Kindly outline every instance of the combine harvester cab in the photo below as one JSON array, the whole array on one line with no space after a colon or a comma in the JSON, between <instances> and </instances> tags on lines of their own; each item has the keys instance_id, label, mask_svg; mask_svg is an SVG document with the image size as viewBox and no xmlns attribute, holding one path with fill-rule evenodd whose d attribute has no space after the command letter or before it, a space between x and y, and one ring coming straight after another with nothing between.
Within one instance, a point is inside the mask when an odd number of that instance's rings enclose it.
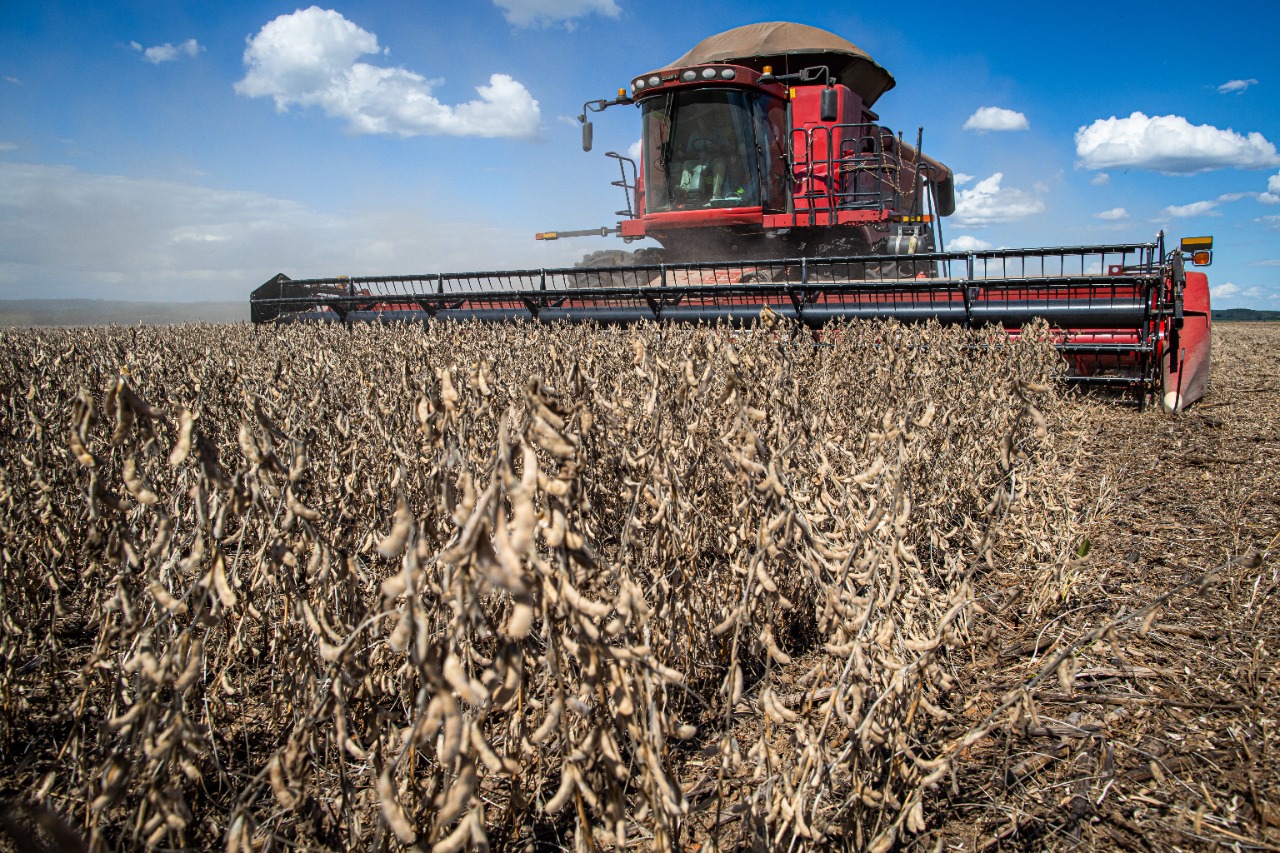
<instances>
[{"instance_id":1,"label":"combine harvester cab","mask_svg":"<svg viewBox=\"0 0 1280 853\"><path fill-rule=\"evenodd\" d=\"M619 105L636 105L641 113L642 139L640 165L618 156L628 197L617 232L625 241L650 237L663 245L662 258L673 262L803 256L897 255L936 250L932 221L954 211L954 181L950 168L920 153L921 132L912 146L879 121L872 105L896 84L892 75L856 45L823 30L789 22L748 25L708 38L668 66L636 77L615 101L588 101L583 110L584 150L592 147L589 114Z\"/></svg>"},{"instance_id":2,"label":"combine harvester cab","mask_svg":"<svg viewBox=\"0 0 1280 853\"><path fill-rule=\"evenodd\" d=\"M626 243L651 237L661 249L599 252L575 268L293 281L280 274L252 293L252 320L439 320L585 322L614 325L649 321L751 325L766 311L802 329L819 330L828 323L855 318L1001 327L1012 335L1038 318L1047 321L1070 368L1068 378L1082 385L1121 387L1176 411L1204 395L1210 358L1208 288L1203 274L1185 271L1184 262L1209 263L1212 240L1198 237L1167 253L1162 234L1155 243L951 253L942 250L941 220L955 210L952 170L921 152L922 130L912 146L880 122L872 107L894 84L893 76L859 48L834 34L800 24L772 23L741 27L709 38L666 67L639 76L613 100L587 102L582 115L584 150L592 149L591 114L617 106L639 107L643 132L639 164L614 152L627 202L617 226L538 234L538 239L616 235Z\"/></svg>"}]
</instances>

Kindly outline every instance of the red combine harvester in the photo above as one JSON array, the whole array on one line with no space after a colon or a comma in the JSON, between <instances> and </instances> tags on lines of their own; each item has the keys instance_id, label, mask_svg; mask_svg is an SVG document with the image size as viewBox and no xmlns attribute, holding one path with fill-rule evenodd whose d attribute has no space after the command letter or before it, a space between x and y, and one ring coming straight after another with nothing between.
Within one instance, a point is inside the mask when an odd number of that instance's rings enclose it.
<instances>
[{"instance_id":1,"label":"red combine harvester","mask_svg":"<svg viewBox=\"0 0 1280 853\"><path fill-rule=\"evenodd\" d=\"M831 33L795 23L747 25L709 38L669 66L637 77L613 100L588 101L581 116L584 150L593 144L589 114L617 106L639 106L643 130L640 163L613 152L627 204L616 227L539 234L537 239L617 235L624 242L653 239L662 247L594 252L575 268L298 280L279 275L252 292L253 322L308 320L448 320L631 323L658 321L752 324L765 309L800 328L819 329L831 321L859 318L1003 327L1012 334L1039 317L1050 323L1075 383L1126 387L1175 411L1203 396L1208 380L1210 311L1207 277L1183 266L1211 262L1212 238L1191 238L1167 251L1162 234L1152 243L949 253L942 248L941 219L955 211L953 172L922 152L922 131L912 146L882 124L872 107L894 84L893 76L858 47Z\"/></svg>"}]
</instances>

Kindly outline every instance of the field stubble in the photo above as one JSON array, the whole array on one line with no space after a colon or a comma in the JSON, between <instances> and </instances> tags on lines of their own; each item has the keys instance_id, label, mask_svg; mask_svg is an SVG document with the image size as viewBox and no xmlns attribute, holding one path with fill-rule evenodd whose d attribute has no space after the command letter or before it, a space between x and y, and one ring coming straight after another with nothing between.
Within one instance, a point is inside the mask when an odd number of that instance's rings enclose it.
<instances>
[{"instance_id":1,"label":"field stubble","mask_svg":"<svg viewBox=\"0 0 1280 853\"><path fill-rule=\"evenodd\" d=\"M1276 448L1273 331L1239 326L1219 336L1212 396L1181 418L1060 396L1052 347L1037 333L1010 344L984 333L856 324L813 348L767 332L733 339L723 330L520 328L484 326L253 329L241 326L4 332L0 487L4 544L0 581L0 781L9 836L19 844L228 849L721 847L982 848L1276 843L1273 664L1277 476L1252 454Z\"/></svg>"}]
</instances>

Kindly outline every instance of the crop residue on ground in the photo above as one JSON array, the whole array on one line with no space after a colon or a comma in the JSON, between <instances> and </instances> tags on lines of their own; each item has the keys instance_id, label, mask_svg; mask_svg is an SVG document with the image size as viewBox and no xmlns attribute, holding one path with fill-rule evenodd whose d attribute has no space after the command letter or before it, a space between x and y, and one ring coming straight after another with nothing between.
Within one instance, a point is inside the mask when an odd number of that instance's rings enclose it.
<instances>
[{"instance_id":1,"label":"crop residue on ground","mask_svg":"<svg viewBox=\"0 0 1280 853\"><path fill-rule=\"evenodd\" d=\"M1181 418L1066 395L1052 379L1059 365L1046 336L855 323L811 346L767 330L483 326L197 327L1 331L0 503L0 764L8 833L93 847L522 849L743 848L956 849L1250 845L1280 842L1273 681L1277 474L1260 460L1276 451L1275 332L1258 325L1219 333L1212 393Z\"/></svg>"}]
</instances>

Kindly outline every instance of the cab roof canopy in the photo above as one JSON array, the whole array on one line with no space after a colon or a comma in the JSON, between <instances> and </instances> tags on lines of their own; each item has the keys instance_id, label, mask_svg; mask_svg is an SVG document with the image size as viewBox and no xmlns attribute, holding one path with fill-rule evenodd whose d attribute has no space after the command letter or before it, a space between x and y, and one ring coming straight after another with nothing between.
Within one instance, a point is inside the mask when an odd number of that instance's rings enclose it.
<instances>
[{"instance_id":1,"label":"cab roof canopy","mask_svg":"<svg viewBox=\"0 0 1280 853\"><path fill-rule=\"evenodd\" d=\"M803 24L784 22L769 22L742 26L707 38L662 70L719 62L728 62L760 70L770 64L777 74L793 73L809 67L826 65L837 81L847 86L861 98L865 107L870 108L878 98L896 85L893 76L856 45L830 32Z\"/></svg>"}]
</instances>

